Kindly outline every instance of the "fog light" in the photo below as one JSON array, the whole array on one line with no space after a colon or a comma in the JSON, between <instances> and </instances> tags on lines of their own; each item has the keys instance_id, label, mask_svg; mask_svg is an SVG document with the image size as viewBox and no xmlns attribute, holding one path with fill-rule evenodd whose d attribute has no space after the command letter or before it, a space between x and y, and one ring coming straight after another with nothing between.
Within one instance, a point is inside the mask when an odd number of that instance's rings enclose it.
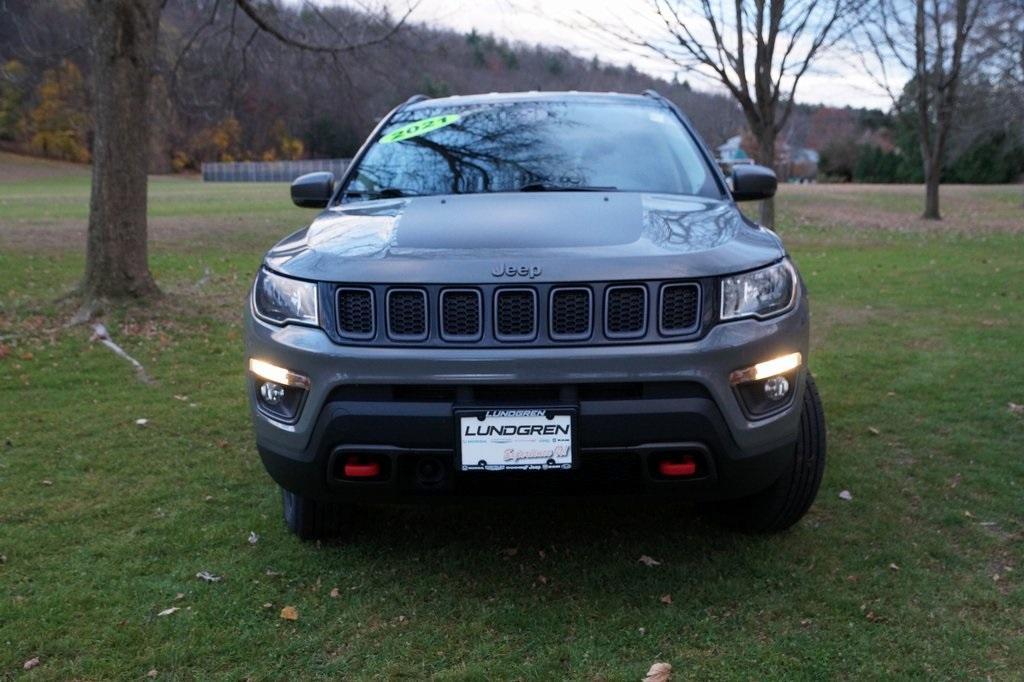
<instances>
[{"instance_id":1,"label":"fog light","mask_svg":"<svg viewBox=\"0 0 1024 682\"><path fill-rule=\"evenodd\" d=\"M276 405L280 404L285 395L285 390L283 386L273 382L264 382L260 387L260 393L264 402L269 405Z\"/></svg>"},{"instance_id":2,"label":"fog light","mask_svg":"<svg viewBox=\"0 0 1024 682\"><path fill-rule=\"evenodd\" d=\"M783 399L788 395L790 386L789 382L785 376L775 376L765 381L764 386L764 393L767 398L772 401L779 401Z\"/></svg>"},{"instance_id":3,"label":"fog light","mask_svg":"<svg viewBox=\"0 0 1024 682\"><path fill-rule=\"evenodd\" d=\"M265 415L281 422L293 423L297 420L311 383L308 378L284 368L250 357L249 368L256 379L254 383L256 405Z\"/></svg>"}]
</instances>

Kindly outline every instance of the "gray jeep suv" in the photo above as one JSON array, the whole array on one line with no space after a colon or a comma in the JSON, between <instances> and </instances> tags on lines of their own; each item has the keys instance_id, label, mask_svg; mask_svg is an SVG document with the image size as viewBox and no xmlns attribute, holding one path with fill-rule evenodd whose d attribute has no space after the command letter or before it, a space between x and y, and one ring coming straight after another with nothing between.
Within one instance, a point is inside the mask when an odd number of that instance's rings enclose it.
<instances>
[{"instance_id":1,"label":"gray jeep suv","mask_svg":"<svg viewBox=\"0 0 1024 682\"><path fill-rule=\"evenodd\" d=\"M745 218L735 203L774 195L776 176L762 166L736 166L727 180L679 108L652 91L639 95L533 92L427 99L418 95L388 113L339 179L317 172L296 179L291 188L294 203L323 211L308 225L269 250L255 281L245 317L248 389L259 454L282 491L285 522L302 539L343 531L351 505L362 502L430 500L455 496L636 493L705 502L720 518L749 531L776 531L789 527L808 511L826 464L823 409L807 367L808 307L803 284L777 235Z\"/></svg>"}]
</instances>

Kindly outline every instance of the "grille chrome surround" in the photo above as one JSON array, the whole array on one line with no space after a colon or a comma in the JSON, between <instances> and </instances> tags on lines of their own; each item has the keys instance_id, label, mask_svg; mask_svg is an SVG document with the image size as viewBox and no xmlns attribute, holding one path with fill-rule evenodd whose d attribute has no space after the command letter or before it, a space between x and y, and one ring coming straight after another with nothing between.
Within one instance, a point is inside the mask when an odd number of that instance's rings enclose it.
<instances>
[{"instance_id":1,"label":"grille chrome surround","mask_svg":"<svg viewBox=\"0 0 1024 682\"><path fill-rule=\"evenodd\" d=\"M588 287L555 287L550 291L548 309L548 326L549 334L552 339L561 341L584 340L590 338L593 332L593 295Z\"/></svg>"},{"instance_id":2,"label":"grille chrome surround","mask_svg":"<svg viewBox=\"0 0 1024 682\"><path fill-rule=\"evenodd\" d=\"M373 289L360 287L339 287L336 291L335 296L337 316L337 328L339 335L346 339L359 340L368 340L374 338L376 331L375 316L375 297Z\"/></svg>"},{"instance_id":3,"label":"grille chrome surround","mask_svg":"<svg viewBox=\"0 0 1024 682\"><path fill-rule=\"evenodd\" d=\"M691 283L673 283L661 285L659 295L659 305L658 318L659 332L666 336L674 336L690 334L696 330L700 323L701 299L701 290L698 284Z\"/></svg>"},{"instance_id":4,"label":"grille chrome surround","mask_svg":"<svg viewBox=\"0 0 1024 682\"><path fill-rule=\"evenodd\" d=\"M605 292L604 317L605 334L608 338L619 339L635 338L644 336L647 330L648 304L647 286L637 284L635 285L620 285L608 287Z\"/></svg>"},{"instance_id":5,"label":"grille chrome surround","mask_svg":"<svg viewBox=\"0 0 1024 682\"><path fill-rule=\"evenodd\" d=\"M426 292L422 289L410 288L392 288L387 291L386 298L386 323L388 337L398 341L421 341L427 338L428 332L428 305Z\"/></svg>"},{"instance_id":6,"label":"grille chrome surround","mask_svg":"<svg viewBox=\"0 0 1024 682\"><path fill-rule=\"evenodd\" d=\"M538 327L538 310L536 289L523 287L498 288L494 295L494 336L500 342L517 342L530 341L537 337Z\"/></svg>"},{"instance_id":7,"label":"grille chrome surround","mask_svg":"<svg viewBox=\"0 0 1024 682\"><path fill-rule=\"evenodd\" d=\"M481 340L483 332L483 299L479 290L467 288L451 288L442 290L440 294L440 314L439 329L441 338L446 341L457 342L471 342Z\"/></svg>"}]
</instances>

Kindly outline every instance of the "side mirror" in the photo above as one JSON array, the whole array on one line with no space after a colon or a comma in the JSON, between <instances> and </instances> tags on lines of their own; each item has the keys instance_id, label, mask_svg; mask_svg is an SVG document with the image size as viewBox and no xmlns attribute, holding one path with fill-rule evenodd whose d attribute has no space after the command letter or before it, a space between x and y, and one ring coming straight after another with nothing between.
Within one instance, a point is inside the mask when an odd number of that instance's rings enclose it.
<instances>
[{"instance_id":1,"label":"side mirror","mask_svg":"<svg viewBox=\"0 0 1024 682\"><path fill-rule=\"evenodd\" d=\"M769 199L775 195L777 188L777 179L773 170L763 166L750 164L734 166L732 170L732 196L735 201L748 201Z\"/></svg>"},{"instance_id":2,"label":"side mirror","mask_svg":"<svg viewBox=\"0 0 1024 682\"><path fill-rule=\"evenodd\" d=\"M300 176L292 182L290 190L293 203L297 206L307 208L326 208L334 192L334 174L330 172L314 172Z\"/></svg>"}]
</instances>

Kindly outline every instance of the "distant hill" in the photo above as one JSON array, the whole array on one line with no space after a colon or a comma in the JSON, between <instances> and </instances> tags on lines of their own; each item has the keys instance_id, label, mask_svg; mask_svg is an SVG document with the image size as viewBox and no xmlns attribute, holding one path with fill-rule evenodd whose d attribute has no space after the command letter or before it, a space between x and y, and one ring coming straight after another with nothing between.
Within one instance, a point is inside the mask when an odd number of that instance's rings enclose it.
<instances>
[{"instance_id":1,"label":"distant hill","mask_svg":"<svg viewBox=\"0 0 1024 682\"><path fill-rule=\"evenodd\" d=\"M337 60L286 47L253 27L248 18L230 11L232 4L170 0L162 16L161 68L155 84L151 167L156 171L195 169L201 161L351 156L381 115L416 92L436 96L497 91L538 90L581 90L638 92L652 87L679 104L712 147L742 130L743 115L728 97L696 91L684 82L668 82L638 71L578 57L559 49L515 42L473 32L465 34L415 24L407 26L391 39ZM8 0L0 18L0 139L34 153L77 160L87 159L92 130L88 107L87 39L80 4ZM315 44L328 44L339 39L329 26L344 26L348 36L379 35L378 18L343 8L316 9L281 3L270 13L276 25Z\"/></svg>"}]
</instances>

